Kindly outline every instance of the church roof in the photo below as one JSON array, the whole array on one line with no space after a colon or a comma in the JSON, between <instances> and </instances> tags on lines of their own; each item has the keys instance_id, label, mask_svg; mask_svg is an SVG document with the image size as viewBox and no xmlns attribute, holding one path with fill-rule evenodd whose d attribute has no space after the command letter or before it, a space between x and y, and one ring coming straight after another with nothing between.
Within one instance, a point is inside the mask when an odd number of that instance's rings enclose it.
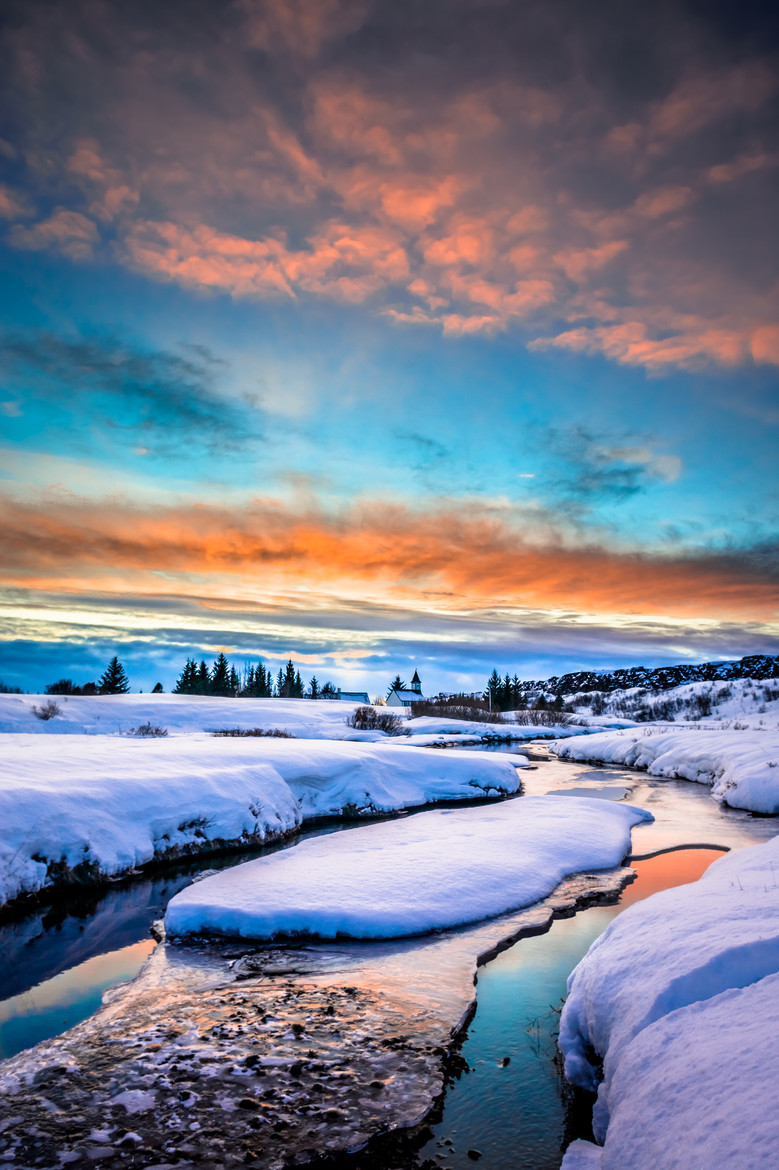
<instances>
[{"instance_id":1,"label":"church roof","mask_svg":"<svg viewBox=\"0 0 779 1170\"><path fill-rule=\"evenodd\" d=\"M411 681L413 685L415 683L419 684L421 681L419 677L418 672L415 670L414 674Z\"/></svg>"}]
</instances>

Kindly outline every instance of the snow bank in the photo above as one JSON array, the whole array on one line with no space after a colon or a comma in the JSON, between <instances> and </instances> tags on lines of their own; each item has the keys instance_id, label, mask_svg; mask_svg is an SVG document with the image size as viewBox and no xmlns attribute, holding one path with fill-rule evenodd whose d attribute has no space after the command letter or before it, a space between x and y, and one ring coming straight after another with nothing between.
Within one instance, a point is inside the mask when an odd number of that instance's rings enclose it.
<instances>
[{"instance_id":1,"label":"snow bank","mask_svg":"<svg viewBox=\"0 0 779 1170\"><path fill-rule=\"evenodd\" d=\"M579 735L587 733L585 727L571 727L561 724L552 726L515 724L510 722L493 724L440 717L424 716L407 719L402 731L416 738L424 735L425 743L432 744L437 742L448 743L455 736L468 737L468 741L497 740L521 741L542 738L548 739L569 734Z\"/></svg>"},{"instance_id":2,"label":"snow bank","mask_svg":"<svg viewBox=\"0 0 779 1170\"><path fill-rule=\"evenodd\" d=\"M604 1149L575 1143L563 1163L564 1170L615 1170L629 1164L633 1170L652 1170L667 1166L735 1166L743 1170L773 1165L779 1144L779 1116L766 1099L765 1088L779 1079L779 880L779 840L778 836L763 845L737 850L715 862L698 882L662 892L626 909L595 943L569 979L569 991L560 1026L560 1045L565 1055L567 1078L584 1087L596 1088L598 1078L590 1058L593 1050L603 1057L603 1076L594 1113L594 1132Z\"/></svg>"},{"instance_id":3,"label":"snow bank","mask_svg":"<svg viewBox=\"0 0 779 1170\"><path fill-rule=\"evenodd\" d=\"M0 763L0 904L22 892L36 891L68 877L71 870L86 879L123 873L169 850L204 849L222 843L258 842L291 829L311 817L396 810L436 801L515 792L519 785L516 763L497 755L431 751L407 746L390 751L383 745L304 740L212 738L204 735L162 739L127 739L108 736L64 737L4 735Z\"/></svg>"},{"instance_id":4,"label":"snow bank","mask_svg":"<svg viewBox=\"0 0 779 1170\"><path fill-rule=\"evenodd\" d=\"M41 734L129 734L133 728L145 723L162 726L172 735L208 732L218 729L282 729L300 738L315 739L383 739L382 733L359 733L347 725L346 720L360 703L342 701L313 701L282 699L223 698L207 696L128 694L97 696L0 695L0 732L19 732ZM40 720L32 710L48 703L56 703L61 713L48 720Z\"/></svg>"},{"instance_id":5,"label":"snow bank","mask_svg":"<svg viewBox=\"0 0 779 1170\"><path fill-rule=\"evenodd\" d=\"M595 734L572 742L566 739L551 745L551 750L560 757L582 761L617 764L646 769L654 776L685 779L711 785L714 798L731 806L766 814L779 814L779 733L758 730L703 730L645 726L640 730Z\"/></svg>"},{"instance_id":6,"label":"snow bank","mask_svg":"<svg viewBox=\"0 0 779 1170\"><path fill-rule=\"evenodd\" d=\"M652 816L641 809L601 801L529 797L491 807L426 812L400 821L366 826L347 834L310 839L292 849L253 861L206 879L176 895L167 906L166 929L171 936L203 933L259 938L302 933L330 938L340 935L374 939L418 934L473 922L529 905L550 893L564 877L579 871L607 869L618 865L630 849L630 827Z\"/></svg>"}]
</instances>

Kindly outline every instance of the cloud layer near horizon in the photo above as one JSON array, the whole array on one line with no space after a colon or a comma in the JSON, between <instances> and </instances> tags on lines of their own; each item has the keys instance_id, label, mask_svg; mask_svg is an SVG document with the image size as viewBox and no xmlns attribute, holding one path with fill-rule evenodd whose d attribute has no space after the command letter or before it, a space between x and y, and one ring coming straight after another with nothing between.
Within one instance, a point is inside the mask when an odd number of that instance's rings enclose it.
<instances>
[{"instance_id":1,"label":"cloud layer near horizon","mask_svg":"<svg viewBox=\"0 0 779 1170\"><path fill-rule=\"evenodd\" d=\"M776 621L779 607L776 589L777 547L675 551L662 554L581 544L571 548L537 534L533 541L522 524L481 503L464 501L416 512L401 505L367 502L329 514L317 507L302 512L278 500L253 500L236 509L206 505L145 509L117 499L102 504L53 496L36 505L0 500L0 530L4 552L4 585L73 593L88 589L123 598L129 593L162 599L172 591L199 597L206 579L216 598L270 605L325 607L339 598L455 616L495 610L604 615L652 615L656 619Z\"/></svg>"},{"instance_id":2,"label":"cloud layer near horizon","mask_svg":"<svg viewBox=\"0 0 779 1170\"><path fill-rule=\"evenodd\" d=\"M732 35L730 42L692 6L663 2L650 13L611 4L487 5L471 0L418 4L339 0L238 0L222 5L121 6L107 1L97 4L21 4L3 36L13 117L15 182L3 187L0 210L11 222L7 239L16 249L57 252L78 264L118 262L153 279L240 298L292 298L365 305L403 328L433 325L449 335L517 329L530 346L590 353L653 370L779 362L776 272L768 259L778 242L774 198L779 149L775 47Z\"/></svg>"}]
</instances>

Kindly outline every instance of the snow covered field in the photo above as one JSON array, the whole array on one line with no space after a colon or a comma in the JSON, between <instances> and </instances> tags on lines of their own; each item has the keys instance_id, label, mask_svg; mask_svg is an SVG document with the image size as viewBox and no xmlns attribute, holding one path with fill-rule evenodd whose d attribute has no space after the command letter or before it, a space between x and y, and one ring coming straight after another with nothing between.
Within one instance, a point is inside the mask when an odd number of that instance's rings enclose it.
<instances>
[{"instance_id":1,"label":"snow covered field","mask_svg":"<svg viewBox=\"0 0 779 1170\"><path fill-rule=\"evenodd\" d=\"M3 737L0 759L0 903L67 878L70 870L87 878L124 873L170 850L182 852L228 844L257 843L291 830L307 819L350 812L360 815L397 810L430 802L514 793L520 785L515 765L528 762L522 757L450 752L432 752L416 747L315 740L252 738L214 738L203 734L157 739L141 739L107 736L46 736L9 734Z\"/></svg>"},{"instance_id":2,"label":"snow covered field","mask_svg":"<svg viewBox=\"0 0 779 1170\"><path fill-rule=\"evenodd\" d=\"M307 701L291 699L242 699L169 694L136 694L93 696L0 695L0 732L19 732L53 735L74 734L129 735L134 728L146 723L163 727L171 736L224 729L280 729L301 738L312 739L383 738L380 733L359 733L347 725L346 720L359 704L339 701ZM41 709L48 703L55 703L61 712L46 721L37 717L33 708Z\"/></svg>"},{"instance_id":3,"label":"snow covered field","mask_svg":"<svg viewBox=\"0 0 779 1170\"><path fill-rule=\"evenodd\" d=\"M603 1058L603 1076L594 1113L594 1132L603 1149L580 1141L569 1147L562 1170L652 1170L674 1166L760 1170L775 1163L779 1142L779 1114L772 1104L779 1069L779 836L765 844L736 851L716 861L698 882L657 894L627 909L600 937L571 976L560 1028L560 1045L566 1057L566 1076L578 1085L595 1089L598 1078L588 1056L592 1049Z\"/></svg>"},{"instance_id":4,"label":"snow covered field","mask_svg":"<svg viewBox=\"0 0 779 1170\"><path fill-rule=\"evenodd\" d=\"M167 694L136 694L93 696L0 695L0 734L16 732L52 735L130 735L143 723L164 728L169 737L225 729L245 729L281 730L302 739L337 739L375 742L387 739L385 732L353 729L346 721L361 704L335 700L315 702L297 699L259 699ZM420 746L431 743L494 740L529 740L567 734L565 726L494 724L429 717L410 718L407 710L395 708L376 708L404 720L402 736L413 736ZM54 703L60 712L44 720L35 713ZM583 727L571 728L571 734L583 734Z\"/></svg>"},{"instance_id":5,"label":"snow covered field","mask_svg":"<svg viewBox=\"0 0 779 1170\"><path fill-rule=\"evenodd\" d=\"M608 869L618 865L630 850L630 827L653 817L642 809L595 800L562 801L554 797L530 797L492 807L424 812L407 819L362 827L347 834L310 839L292 849L246 863L196 883L176 895L167 906L166 929L171 936L206 933L254 938L302 934L324 937L387 938L417 934L478 921L534 903L551 892L563 878L579 871Z\"/></svg>"},{"instance_id":6,"label":"snow covered field","mask_svg":"<svg viewBox=\"0 0 779 1170\"><path fill-rule=\"evenodd\" d=\"M668 778L680 778L711 785L714 798L733 807L766 814L779 814L779 733L759 730L711 730L698 727L676 728L660 725L644 726L640 728L595 734L573 740L560 740L550 748L559 758L624 765L648 770L651 775Z\"/></svg>"}]
</instances>

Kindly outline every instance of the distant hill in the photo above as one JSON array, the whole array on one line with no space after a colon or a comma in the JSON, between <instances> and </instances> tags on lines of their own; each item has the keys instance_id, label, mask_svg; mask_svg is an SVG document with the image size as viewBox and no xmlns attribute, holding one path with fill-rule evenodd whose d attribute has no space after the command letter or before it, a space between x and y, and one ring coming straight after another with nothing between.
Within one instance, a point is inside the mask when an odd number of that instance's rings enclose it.
<instances>
[{"instance_id":1,"label":"distant hill","mask_svg":"<svg viewBox=\"0 0 779 1170\"><path fill-rule=\"evenodd\" d=\"M779 677L779 656L751 655L736 661L707 663L697 665L685 664L652 668L638 666L605 672L587 671L574 672L544 680L523 682L523 689L541 691L557 695L566 695L596 691L608 693L612 691L640 687L650 690L668 690L691 682L751 678L760 680Z\"/></svg>"}]
</instances>

